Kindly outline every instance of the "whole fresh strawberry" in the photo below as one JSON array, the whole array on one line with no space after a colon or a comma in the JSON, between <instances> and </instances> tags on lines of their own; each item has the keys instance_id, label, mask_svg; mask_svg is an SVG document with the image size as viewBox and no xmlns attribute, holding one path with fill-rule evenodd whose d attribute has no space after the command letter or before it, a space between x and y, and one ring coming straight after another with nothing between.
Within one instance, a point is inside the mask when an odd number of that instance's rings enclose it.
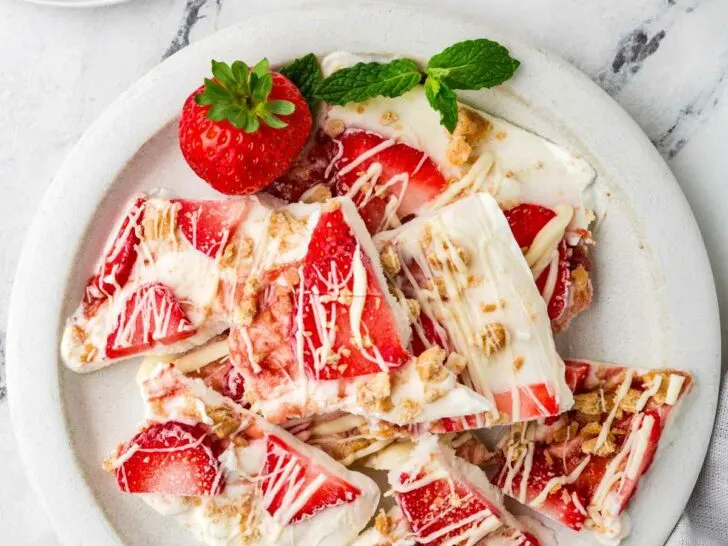
<instances>
[{"instance_id":1,"label":"whole fresh strawberry","mask_svg":"<svg viewBox=\"0 0 728 546\"><path fill-rule=\"evenodd\" d=\"M255 193L284 173L305 144L312 125L311 113L305 99L297 87L283 75L269 70L268 59L264 59L251 69L242 61L236 61L231 65L212 60L213 79L205 79L205 84L190 95L184 105L179 125L179 138L181 150L187 162L196 174L221 193L242 195Z\"/></svg>"}]
</instances>

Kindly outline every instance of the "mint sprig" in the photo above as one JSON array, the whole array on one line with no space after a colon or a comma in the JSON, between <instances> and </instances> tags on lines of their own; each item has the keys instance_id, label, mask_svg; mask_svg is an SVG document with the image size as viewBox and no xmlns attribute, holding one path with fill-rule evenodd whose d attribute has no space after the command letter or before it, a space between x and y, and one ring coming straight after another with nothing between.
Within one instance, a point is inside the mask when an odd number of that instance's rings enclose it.
<instances>
[{"instance_id":1,"label":"mint sprig","mask_svg":"<svg viewBox=\"0 0 728 546\"><path fill-rule=\"evenodd\" d=\"M278 129L286 127L287 123L278 117L292 114L296 108L292 102L284 100L268 100L273 84L268 60L264 58L251 69L243 61L236 61L231 65L213 60L211 69L214 79L206 78L203 92L195 95L195 102L201 106L210 106L206 114L207 118L217 122L226 120L235 127L249 133L259 130L261 121L272 128Z\"/></svg>"},{"instance_id":2,"label":"mint sprig","mask_svg":"<svg viewBox=\"0 0 728 546\"><path fill-rule=\"evenodd\" d=\"M452 134L457 124L458 112L457 96L449 87L443 84L438 80L429 76L425 82L425 94L428 101L432 108L440 114L440 123Z\"/></svg>"},{"instance_id":3,"label":"mint sprig","mask_svg":"<svg viewBox=\"0 0 728 546\"><path fill-rule=\"evenodd\" d=\"M313 112L317 98L314 95L314 91L317 85L322 78L322 72L317 58L312 52L302 57L296 59L287 65L281 68L279 72L293 82L300 90L307 102L312 112Z\"/></svg>"},{"instance_id":4,"label":"mint sprig","mask_svg":"<svg viewBox=\"0 0 728 546\"><path fill-rule=\"evenodd\" d=\"M520 65L519 61L511 57L507 49L496 42L485 39L476 39L456 43L431 58L423 71L416 62L409 59L396 59L387 63L360 63L337 71L319 82L315 87L313 95L333 105L344 105L350 102L359 103L376 96L397 97L410 90L424 79L426 97L429 103L440 115L441 124L452 134L457 124L457 98L454 89L476 89L494 87L509 79Z\"/></svg>"},{"instance_id":5,"label":"mint sprig","mask_svg":"<svg viewBox=\"0 0 728 546\"><path fill-rule=\"evenodd\" d=\"M412 89L422 78L422 72L416 63L409 59L397 59L383 64L375 62L361 63L336 71L317 85L314 93L316 97L324 100L330 104L341 105L351 102L359 103L376 96L397 97Z\"/></svg>"},{"instance_id":6,"label":"mint sprig","mask_svg":"<svg viewBox=\"0 0 728 546\"><path fill-rule=\"evenodd\" d=\"M511 77L521 63L510 56L508 50L499 43L485 39L477 39L456 43L430 58L425 71L429 77L434 78L453 89L468 89L472 90L497 86Z\"/></svg>"}]
</instances>

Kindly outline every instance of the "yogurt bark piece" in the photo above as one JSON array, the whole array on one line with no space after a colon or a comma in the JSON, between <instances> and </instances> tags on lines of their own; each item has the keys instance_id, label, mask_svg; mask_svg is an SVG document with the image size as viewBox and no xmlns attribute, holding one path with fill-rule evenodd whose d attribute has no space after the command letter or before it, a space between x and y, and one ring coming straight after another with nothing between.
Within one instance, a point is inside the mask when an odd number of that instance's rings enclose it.
<instances>
[{"instance_id":1,"label":"yogurt bark piece","mask_svg":"<svg viewBox=\"0 0 728 546\"><path fill-rule=\"evenodd\" d=\"M575 404L572 409L560 416L512 426L499 445L499 456L494 459L495 467L494 482L507 494L547 516L577 531L594 531L603 542L616 543L628 532L622 514L636 491L640 480L652 463L663 431L675 407L692 386L692 377L686 372L668 369L633 369L616 365L570 360L566 362L566 380L574 393Z\"/></svg>"},{"instance_id":2,"label":"yogurt bark piece","mask_svg":"<svg viewBox=\"0 0 728 546\"><path fill-rule=\"evenodd\" d=\"M174 516L202 541L211 545L271 545L288 544L339 545L352 541L373 515L379 500L379 490L375 483L364 475L348 470L321 451L305 444L282 429L272 425L206 386L202 380L187 378L170 363L160 363L141 381L148 422L133 439L119 447L105 466L114 473L122 491L138 494L159 512Z\"/></svg>"},{"instance_id":3,"label":"yogurt bark piece","mask_svg":"<svg viewBox=\"0 0 728 546\"><path fill-rule=\"evenodd\" d=\"M350 196L360 209L370 231L375 232L395 227L412 216L445 206L465 196L484 191L491 192L504 210L514 210L508 216L521 247L528 252L528 260L545 299L556 331L564 329L575 316L589 306L592 293L588 244L592 243L589 230L598 202L593 186L595 173L589 164L545 139L477 109L460 104L457 127L451 136L440 123L438 114L429 106L422 85L402 96L394 98L378 97L361 104L334 106L325 111L320 122L323 129L290 176L296 181L280 181L275 193L289 199L299 199L301 191L284 191L287 187L328 186L334 194ZM351 54L335 52L324 60L324 69L327 73L363 60Z\"/></svg>"},{"instance_id":4,"label":"yogurt bark piece","mask_svg":"<svg viewBox=\"0 0 728 546\"><path fill-rule=\"evenodd\" d=\"M446 432L521 421L558 414L570 408L573 400L564 378L564 366L555 349L545 303L538 293L527 264L496 201L488 194L481 193L458 201L440 210L416 218L400 228L376 236L383 262L400 299L415 309L412 346L415 354L438 345L465 363L462 381L492 402L494 411L466 417L457 423L449 419L430 427L432 432Z\"/></svg>"},{"instance_id":5,"label":"yogurt bark piece","mask_svg":"<svg viewBox=\"0 0 728 546\"><path fill-rule=\"evenodd\" d=\"M308 220L317 217L318 205L291 205L284 207L282 202L255 197L230 199L223 201L192 201L140 195L133 199L112 234L94 273L87 283L81 303L67 322L61 345L62 360L72 369L83 372L96 370L118 360L144 354L180 353L201 344L228 328L231 312L247 277L255 272L281 266L301 258L295 254L307 249L306 230L290 233L279 230L271 236L271 226L294 220L305 225Z\"/></svg>"},{"instance_id":6,"label":"yogurt bark piece","mask_svg":"<svg viewBox=\"0 0 728 546\"><path fill-rule=\"evenodd\" d=\"M407 462L389 472L388 479L394 493L394 497L408 525L415 544L427 544L433 546L452 546L462 544L483 545L538 546L536 539L522 531L516 519L505 510L500 494L489 482L482 470L457 457L454 451L438 442L436 437L431 436L421 439Z\"/></svg>"},{"instance_id":7,"label":"yogurt bark piece","mask_svg":"<svg viewBox=\"0 0 728 546\"><path fill-rule=\"evenodd\" d=\"M275 422L340 411L386 420L396 424L405 424L470 413L473 408L486 412L491 406L486 399L457 382L457 375L445 365L445 353L437 348L416 358L407 350L411 333L407 310L389 292L374 245L352 202L347 198L337 198L326 203L312 231L306 253L298 263L268 273L264 279L249 278L247 284L257 286L241 304L248 311L231 327L231 359L245 377L246 395L254 410Z\"/></svg>"}]
</instances>

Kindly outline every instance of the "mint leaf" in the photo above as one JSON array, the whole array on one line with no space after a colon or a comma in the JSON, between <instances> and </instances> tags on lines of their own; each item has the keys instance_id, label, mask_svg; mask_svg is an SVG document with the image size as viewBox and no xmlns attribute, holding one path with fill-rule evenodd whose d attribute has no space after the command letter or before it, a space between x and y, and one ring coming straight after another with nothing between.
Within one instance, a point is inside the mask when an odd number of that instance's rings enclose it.
<instances>
[{"instance_id":1,"label":"mint leaf","mask_svg":"<svg viewBox=\"0 0 728 546\"><path fill-rule=\"evenodd\" d=\"M432 108L440 114L440 122L451 134L455 129L458 118L458 106L456 94L446 85L431 77L428 77L425 83L425 94L428 101Z\"/></svg>"},{"instance_id":2,"label":"mint leaf","mask_svg":"<svg viewBox=\"0 0 728 546\"><path fill-rule=\"evenodd\" d=\"M315 87L322 78L322 74L318 60L312 52L303 57L296 59L289 64L280 69L280 73L294 83L299 89L308 103L312 113L316 102L314 95Z\"/></svg>"},{"instance_id":3,"label":"mint leaf","mask_svg":"<svg viewBox=\"0 0 728 546\"><path fill-rule=\"evenodd\" d=\"M337 71L317 84L314 95L330 104L341 105L351 102L362 102L369 98L378 96L397 97L412 89L421 79L422 75L420 69L414 61L407 59L397 59L384 64L374 62L366 63L360 63Z\"/></svg>"},{"instance_id":4,"label":"mint leaf","mask_svg":"<svg viewBox=\"0 0 728 546\"><path fill-rule=\"evenodd\" d=\"M520 64L517 60L511 57L507 49L498 43L487 39L475 39L457 43L447 48L430 59L426 69L426 73L452 89L477 89L496 86L510 78Z\"/></svg>"}]
</instances>

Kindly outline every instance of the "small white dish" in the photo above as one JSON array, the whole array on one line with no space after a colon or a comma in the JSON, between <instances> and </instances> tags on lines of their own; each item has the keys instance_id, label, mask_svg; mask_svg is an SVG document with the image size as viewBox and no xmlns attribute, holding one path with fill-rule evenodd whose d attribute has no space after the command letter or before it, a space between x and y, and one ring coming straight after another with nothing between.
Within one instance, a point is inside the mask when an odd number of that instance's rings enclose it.
<instances>
[{"instance_id":1,"label":"small white dish","mask_svg":"<svg viewBox=\"0 0 728 546\"><path fill-rule=\"evenodd\" d=\"M256 61L265 56L276 64L312 51L390 52L422 59L452 43L471 37L487 37L503 42L522 63L516 78L496 90L462 94L465 100L560 143L586 158L597 169L600 184L609 194L608 208L596 233L599 243L595 253L596 302L559 341L563 355L649 367L677 367L693 372L697 385L663 442L664 446L630 510L634 530L624 545L660 544L666 539L689 498L709 442L716 407L720 366L720 339L716 295L705 249L692 213L671 172L636 124L599 88L570 65L488 25L409 7L377 3L347 4L334 7L315 6L251 18L183 50L154 69L114 103L82 137L61 168L41 204L27 238L11 300L7 351L10 403L16 434L27 470L62 541L76 546L106 544L197 544L181 527L158 515L133 496L121 494L100 464L119 442L131 435L143 414L134 378L136 366L129 362L91 375L79 376L60 365L58 349L63 322L76 303L118 209L136 191L163 186L189 198L211 194L186 166L177 146L175 121L185 97L208 75L210 59ZM581 540L566 532L563 545L581 544Z\"/></svg>"}]
</instances>

